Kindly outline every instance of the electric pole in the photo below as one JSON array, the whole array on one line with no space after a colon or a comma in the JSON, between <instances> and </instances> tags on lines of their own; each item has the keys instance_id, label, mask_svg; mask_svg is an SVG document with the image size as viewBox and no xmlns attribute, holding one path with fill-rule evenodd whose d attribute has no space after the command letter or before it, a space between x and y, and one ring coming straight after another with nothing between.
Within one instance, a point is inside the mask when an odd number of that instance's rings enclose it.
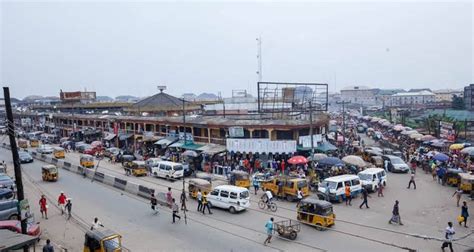
<instances>
[{"instance_id":1,"label":"electric pole","mask_svg":"<svg viewBox=\"0 0 474 252\"><path fill-rule=\"evenodd\" d=\"M7 130L9 137L13 160L15 177L15 181L17 189L17 195L19 204L21 204L24 199L24 193L22 179L21 168L18 151L15 138L13 113L12 112L10 95L8 87L3 87L4 95L5 106L7 118ZM23 214L21 213L22 209L20 208L21 230L22 234L27 234L27 218L23 218ZM26 246L22 248L26 252L30 249Z\"/></svg>"},{"instance_id":2,"label":"electric pole","mask_svg":"<svg viewBox=\"0 0 474 252\"><path fill-rule=\"evenodd\" d=\"M310 126L310 130L309 135L310 133L311 149L311 156L312 164L314 164L314 160L313 162L314 156L314 144L313 127L313 120L312 116L313 112L312 107L312 103L313 102L309 101L309 114Z\"/></svg>"},{"instance_id":3,"label":"electric pole","mask_svg":"<svg viewBox=\"0 0 474 252\"><path fill-rule=\"evenodd\" d=\"M345 135L346 131L345 116L345 106L346 104L350 104L352 102L348 101L342 101L340 102L335 102L338 104L342 104L342 111L343 123L342 121L343 125L343 130L342 134L343 138L343 144L345 144ZM337 142L337 139L336 140Z\"/></svg>"},{"instance_id":4,"label":"electric pole","mask_svg":"<svg viewBox=\"0 0 474 252\"><path fill-rule=\"evenodd\" d=\"M262 72L262 41L261 37L259 37L255 40L257 40L258 52L257 51L258 67L257 73L258 75L258 82L261 82L262 80L263 73Z\"/></svg>"}]
</instances>

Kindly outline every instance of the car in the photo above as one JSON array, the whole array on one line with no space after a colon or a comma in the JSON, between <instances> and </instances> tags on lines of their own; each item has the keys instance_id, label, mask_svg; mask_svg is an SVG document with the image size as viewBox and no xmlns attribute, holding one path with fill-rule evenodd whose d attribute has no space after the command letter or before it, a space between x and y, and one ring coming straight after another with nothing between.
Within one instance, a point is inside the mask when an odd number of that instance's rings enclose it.
<instances>
[{"instance_id":1,"label":"car","mask_svg":"<svg viewBox=\"0 0 474 252\"><path fill-rule=\"evenodd\" d=\"M15 187L15 183L13 179L7 175L3 173L0 173L0 188L10 188Z\"/></svg>"},{"instance_id":2,"label":"car","mask_svg":"<svg viewBox=\"0 0 474 252\"><path fill-rule=\"evenodd\" d=\"M4 201L0 201L0 221L5 220L18 220L20 215L19 216L18 205L18 201L16 200L2 200Z\"/></svg>"},{"instance_id":3,"label":"car","mask_svg":"<svg viewBox=\"0 0 474 252\"><path fill-rule=\"evenodd\" d=\"M385 162L386 159L389 163L388 164L388 171L393 172L401 172L408 173L410 170L409 166L403 161L400 157L392 155L384 155L382 157Z\"/></svg>"},{"instance_id":4,"label":"car","mask_svg":"<svg viewBox=\"0 0 474 252\"><path fill-rule=\"evenodd\" d=\"M53 152L53 147L49 145L42 145L40 146L35 150L39 153L42 154L52 154Z\"/></svg>"},{"instance_id":5,"label":"car","mask_svg":"<svg viewBox=\"0 0 474 252\"><path fill-rule=\"evenodd\" d=\"M21 233L21 221L17 220L3 220L5 221L0 221L0 229L7 230L9 230L13 232ZM27 226L27 234L31 236L38 237L40 236L41 232L40 226L39 225L39 221L38 223L34 223L32 224L28 223Z\"/></svg>"},{"instance_id":6,"label":"car","mask_svg":"<svg viewBox=\"0 0 474 252\"><path fill-rule=\"evenodd\" d=\"M120 152L120 149L115 147L110 147L112 148L107 148L104 153L104 156L107 157L117 156Z\"/></svg>"},{"instance_id":7,"label":"car","mask_svg":"<svg viewBox=\"0 0 474 252\"><path fill-rule=\"evenodd\" d=\"M86 149L81 153L86 154L94 156L99 152L103 150L102 149L101 147L94 147Z\"/></svg>"},{"instance_id":8,"label":"car","mask_svg":"<svg viewBox=\"0 0 474 252\"><path fill-rule=\"evenodd\" d=\"M84 144L77 146L77 143L76 146L76 150L80 153L84 153L85 150L89 149L93 149L93 147L92 146L88 144Z\"/></svg>"},{"instance_id":9,"label":"car","mask_svg":"<svg viewBox=\"0 0 474 252\"><path fill-rule=\"evenodd\" d=\"M32 163L33 161L33 159L31 155L27 152L22 151L18 153L19 155L20 163Z\"/></svg>"},{"instance_id":10,"label":"car","mask_svg":"<svg viewBox=\"0 0 474 252\"><path fill-rule=\"evenodd\" d=\"M250 207L250 198L248 189L241 187L229 185L221 185L216 187L207 195L207 199L211 207L215 207L224 209L228 209L230 213L234 214L234 213L242 211Z\"/></svg>"},{"instance_id":11,"label":"car","mask_svg":"<svg viewBox=\"0 0 474 252\"><path fill-rule=\"evenodd\" d=\"M4 200L13 198L14 194L13 190L6 188L0 188L0 200Z\"/></svg>"},{"instance_id":12,"label":"car","mask_svg":"<svg viewBox=\"0 0 474 252\"><path fill-rule=\"evenodd\" d=\"M383 153L383 150L381 148L373 146L368 146L370 147L366 147L365 150L366 151L373 151L379 153Z\"/></svg>"}]
</instances>

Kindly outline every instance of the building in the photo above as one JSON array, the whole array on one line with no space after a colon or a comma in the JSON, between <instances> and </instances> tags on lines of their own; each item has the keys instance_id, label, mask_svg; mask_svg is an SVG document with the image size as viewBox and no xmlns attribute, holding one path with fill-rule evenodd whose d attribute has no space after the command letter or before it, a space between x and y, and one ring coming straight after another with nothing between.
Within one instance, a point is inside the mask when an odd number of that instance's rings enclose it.
<instances>
[{"instance_id":1,"label":"building","mask_svg":"<svg viewBox=\"0 0 474 252\"><path fill-rule=\"evenodd\" d=\"M183 115L183 111L187 114L191 114L196 113L201 109L201 106L193 103L173 96L165 93L161 89L160 92L152 96L146 98L135 103L129 107L124 110L132 114L136 114L140 115L146 112L148 115L161 116L174 116Z\"/></svg>"},{"instance_id":2,"label":"building","mask_svg":"<svg viewBox=\"0 0 474 252\"><path fill-rule=\"evenodd\" d=\"M442 89L438 90L434 90L433 92L435 95L435 101L438 102L451 102L453 97L454 96L463 97L463 90L445 89Z\"/></svg>"},{"instance_id":3,"label":"building","mask_svg":"<svg viewBox=\"0 0 474 252\"><path fill-rule=\"evenodd\" d=\"M376 94L378 91L378 89L374 89L364 86L351 86L345 88L341 90L341 97L342 101L354 103L352 104L359 104L365 106L373 106L377 105L377 99Z\"/></svg>"},{"instance_id":4,"label":"building","mask_svg":"<svg viewBox=\"0 0 474 252\"><path fill-rule=\"evenodd\" d=\"M467 110L474 110L474 84L470 84L470 85L465 87L464 90L464 98L465 106Z\"/></svg>"},{"instance_id":5,"label":"building","mask_svg":"<svg viewBox=\"0 0 474 252\"><path fill-rule=\"evenodd\" d=\"M400 93L406 92L405 90L401 89L379 89L376 94L376 98L378 105L382 105L382 107L387 106L389 105L391 96L395 94Z\"/></svg>"},{"instance_id":6,"label":"building","mask_svg":"<svg viewBox=\"0 0 474 252\"><path fill-rule=\"evenodd\" d=\"M64 92L60 89L60 101L63 103L83 103L94 102L96 99L96 92L89 92L85 91L85 92L80 91L70 92Z\"/></svg>"},{"instance_id":7,"label":"building","mask_svg":"<svg viewBox=\"0 0 474 252\"><path fill-rule=\"evenodd\" d=\"M389 106L395 107L404 106L422 106L427 104L431 104L435 102L435 94L429 91L423 90L424 91L412 92L405 92L394 94L390 97L389 104Z\"/></svg>"}]
</instances>

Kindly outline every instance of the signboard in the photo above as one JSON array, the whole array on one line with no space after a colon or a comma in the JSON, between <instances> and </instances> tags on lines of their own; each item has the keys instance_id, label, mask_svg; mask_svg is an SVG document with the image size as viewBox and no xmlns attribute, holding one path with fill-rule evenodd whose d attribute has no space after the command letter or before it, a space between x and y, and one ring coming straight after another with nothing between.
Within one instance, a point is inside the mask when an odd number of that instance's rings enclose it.
<instances>
[{"instance_id":1,"label":"signboard","mask_svg":"<svg viewBox=\"0 0 474 252\"><path fill-rule=\"evenodd\" d=\"M248 152L257 153L292 153L296 152L296 141L292 140L276 141L271 141L267 139L226 139L226 147L228 151L239 152L243 152L250 153Z\"/></svg>"},{"instance_id":2,"label":"signboard","mask_svg":"<svg viewBox=\"0 0 474 252\"><path fill-rule=\"evenodd\" d=\"M31 126L31 118L22 118L21 121L21 125L22 127L26 127Z\"/></svg>"},{"instance_id":3,"label":"signboard","mask_svg":"<svg viewBox=\"0 0 474 252\"><path fill-rule=\"evenodd\" d=\"M440 138L446 139L450 141L455 141L455 134L454 123L440 121L439 123L440 131Z\"/></svg>"},{"instance_id":4,"label":"signboard","mask_svg":"<svg viewBox=\"0 0 474 252\"><path fill-rule=\"evenodd\" d=\"M244 131L243 127L229 127L229 137L232 138L240 138L244 137Z\"/></svg>"},{"instance_id":5,"label":"signboard","mask_svg":"<svg viewBox=\"0 0 474 252\"><path fill-rule=\"evenodd\" d=\"M300 136L299 139L299 144L303 146L305 148L310 148L311 146L311 136L309 135L307 136ZM316 147L318 142L322 142L322 135L320 134L317 134L313 135L313 146Z\"/></svg>"},{"instance_id":6,"label":"signboard","mask_svg":"<svg viewBox=\"0 0 474 252\"><path fill-rule=\"evenodd\" d=\"M179 132L178 136L179 140L186 140L186 142L193 142L194 138L193 140L193 135L190 133L188 133L184 134L183 132ZM186 139L185 137L186 135Z\"/></svg>"},{"instance_id":7,"label":"signboard","mask_svg":"<svg viewBox=\"0 0 474 252\"><path fill-rule=\"evenodd\" d=\"M62 92L61 90L60 95L60 99L63 101L68 101L87 100L95 100L96 98L96 92L83 92L79 91L75 92Z\"/></svg>"},{"instance_id":8,"label":"signboard","mask_svg":"<svg viewBox=\"0 0 474 252\"><path fill-rule=\"evenodd\" d=\"M29 203L27 199L25 199L21 201L20 200L19 205L21 216L21 220L26 220L32 216L30 210L30 208Z\"/></svg>"}]
</instances>

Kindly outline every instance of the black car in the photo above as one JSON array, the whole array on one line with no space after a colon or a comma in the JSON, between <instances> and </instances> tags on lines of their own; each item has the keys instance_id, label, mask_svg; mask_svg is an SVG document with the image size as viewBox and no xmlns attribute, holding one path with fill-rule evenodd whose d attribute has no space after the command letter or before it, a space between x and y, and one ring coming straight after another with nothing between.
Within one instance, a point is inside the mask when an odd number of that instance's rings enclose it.
<instances>
[{"instance_id":1,"label":"black car","mask_svg":"<svg viewBox=\"0 0 474 252\"><path fill-rule=\"evenodd\" d=\"M20 163L32 163L33 161L33 159L31 155L27 152L21 152L17 153L19 154Z\"/></svg>"}]
</instances>

